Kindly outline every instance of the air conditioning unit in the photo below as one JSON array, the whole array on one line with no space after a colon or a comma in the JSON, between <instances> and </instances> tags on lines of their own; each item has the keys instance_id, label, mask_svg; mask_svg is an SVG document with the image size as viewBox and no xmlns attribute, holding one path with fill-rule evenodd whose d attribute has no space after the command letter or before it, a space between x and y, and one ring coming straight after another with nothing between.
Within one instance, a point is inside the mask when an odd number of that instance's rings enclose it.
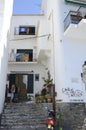
<instances>
[{"instance_id":1,"label":"air conditioning unit","mask_svg":"<svg viewBox=\"0 0 86 130\"><path fill-rule=\"evenodd\" d=\"M81 5L86 5L86 0L65 0L66 2L73 3Z\"/></svg>"}]
</instances>

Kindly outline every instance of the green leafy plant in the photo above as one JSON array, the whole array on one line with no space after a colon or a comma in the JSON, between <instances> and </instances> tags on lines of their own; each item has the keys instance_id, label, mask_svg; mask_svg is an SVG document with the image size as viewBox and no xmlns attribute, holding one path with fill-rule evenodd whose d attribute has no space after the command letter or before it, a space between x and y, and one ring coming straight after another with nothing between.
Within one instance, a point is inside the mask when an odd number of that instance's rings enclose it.
<instances>
[{"instance_id":1,"label":"green leafy plant","mask_svg":"<svg viewBox=\"0 0 86 130\"><path fill-rule=\"evenodd\" d=\"M44 86L49 87L52 83L53 79L44 79L44 83L45 82Z\"/></svg>"},{"instance_id":2,"label":"green leafy plant","mask_svg":"<svg viewBox=\"0 0 86 130\"><path fill-rule=\"evenodd\" d=\"M47 92L46 88L43 88L41 91L41 95L44 96L48 93Z\"/></svg>"},{"instance_id":3,"label":"green leafy plant","mask_svg":"<svg viewBox=\"0 0 86 130\"><path fill-rule=\"evenodd\" d=\"M51 86L53 79L51 79L50 71L48 71L47 74L47 79L44 78L44 82L45 82L44 86L48 87Z\"/></svg>"}]
</instances>

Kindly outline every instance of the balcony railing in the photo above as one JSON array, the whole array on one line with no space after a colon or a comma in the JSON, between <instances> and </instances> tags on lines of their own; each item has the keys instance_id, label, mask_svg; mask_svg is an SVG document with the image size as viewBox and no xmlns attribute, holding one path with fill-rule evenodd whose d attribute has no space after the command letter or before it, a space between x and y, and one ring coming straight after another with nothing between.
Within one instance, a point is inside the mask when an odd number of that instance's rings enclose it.
<instances>
[{"instance_id":1,"label":"balcony railing","mask_svg":"<svg viewBox=\"0 0 86 130\"><path fill-rule=\"evenodd\" d=\"M64 31L67 29L70 24L78 24L82 19L83 18L81 13L80 12L70 11L66 17L64 21Z\"/></svg>"},{"instance_id":2,"label":"balcony railing","mask_svg":"<svg viewBox=\"0 0 86 130\"><path fill-rule=\"evenodd\" d=\"M30 55L29 54L17 53L14 55L10 55L9 58L9 62L37 62L37 58L35 53L35 57L33 54L33 58L28 56Z\"/></svg>"},{"instance_id":3,"label":"balcony railing","mask_svg":"<svg viewBox=\"0 0 86 130\"><path fill-rule=\"evenodd\" d=\"M86 0L65 0L65 1L70 3L82 5L86 6Z\"/></svg>"}]
</instances>

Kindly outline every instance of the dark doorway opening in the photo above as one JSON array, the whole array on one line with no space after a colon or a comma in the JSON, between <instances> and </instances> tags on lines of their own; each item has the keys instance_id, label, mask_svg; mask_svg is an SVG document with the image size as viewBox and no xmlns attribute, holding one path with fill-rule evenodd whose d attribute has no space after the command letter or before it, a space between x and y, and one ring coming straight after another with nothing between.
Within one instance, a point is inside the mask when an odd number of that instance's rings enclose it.
<instances>
[{"instance_id":1,"label":"dark doorway opening","mask_svg":"<svg viewBox=\"0 0 86 130\"><path fill-rule=\"evenodd\" d=\"M29 94L33 94L34 92L34 74L10 74L9 77L9 94L11 91L10 92L12 84L15 84L17 86L18 90L18 94L22 96L25 95Z\"/></svg>"}]
</instances>

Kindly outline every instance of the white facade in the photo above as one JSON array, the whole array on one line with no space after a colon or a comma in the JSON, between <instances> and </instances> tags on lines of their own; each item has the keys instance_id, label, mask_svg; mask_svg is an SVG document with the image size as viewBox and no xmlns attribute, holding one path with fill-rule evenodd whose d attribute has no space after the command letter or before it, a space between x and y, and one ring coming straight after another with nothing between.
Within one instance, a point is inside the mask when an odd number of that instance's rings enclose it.
<instances>
[{"instance_id":1,"label":"white facade","mask_svg":"<svg viewBox=\"0 0 86 130\"><path fill-rule=\"evenodd\" d=\"M41 11L43 15L13 15L12 17L11 26L11 30L9 46L9 56L12 49L16 54L18 49L32 49L34 53L33 57L36 56L37 60L32 62L22 62L10 61L8 67L8 74L19 73L19 72L25 74L33 73L34 77L34 89L33 94L40 92L42 88L44 83L43 80L44 76L46 79L46 74L49 69L51 76L52 79L53 77L53 83L55 84L55 88L57 93L56 100L59 101L57 100L64 102L86 102L86 96L85 83L84 85L81 75L82 71L83 73L82 66L85 62L86 56L86 50L85 52L86 43L85 45L86 39L85 35L86 29L85 31L86 20L82 18L85 14L86 10L85 6L81 8L79 4L75 5L75 4L68 3L67 4L65 0L53 0L55 1L49 0L43 0L42 3L42 11ZM15 30L15 27L19 28L19 26L35 26L36 28L36 35L32 36L24 35L16 35L14 34ZM70 16L69 14L70 10L74 11L76 12L72 12L75 17L78 15L75 15L77 11L81 12L82 17L78 17L82 19L77 23L72 22L74 23L71 24ZM35 81L35 74L39 74L40 81ZM75 21L76 22L76 18Z\"/></svg>"},{"instance_id":2,"label":"white facade","mask_svg":"<svg viewBox=\"0 0 86 130\"><path fill-rule=\"evenodd\" d=\"M57 95L57 100L61 99L64 102L86 102L86 92L84 83L82 81L81 74L82 70L82 66L86 58L86 52L85 50L86 46L85 41L86 43L85 30L86 20L84 19L83 18L83 17L86 13L86 7L81 7L80 9L80 5L70 4L72 3L66 3L65 0L58 0L51 1L53 0L47 0L47 18L50 22L50 25L52 21L52 33L54 48L54 55L53 55L55 66L55 84ZM78 24L74 23L70 24L70 19L67 18L70 10L75 11L80 11L82 14L82 19ZM67 26L65 25L69 25L67 29L66 27L66 30L64 30L64 26Z\"/></svg>"},{"instance_id":3,"label":"white facade","mask_svg":"<svg viewBox=\"0 0 86 130\"><path fill-rule=\"evenodd\" d=\"M44 84L44 80L43 79L44 77L47 78L47 72L49 68L47 68L47 61L49 60L50 54L50 48L47 42L47 41L49 34L45 29L44 27L46 26L47 29L47 27L44 15L13 15L12 17L10 31L9 47L9 51L8 68L8 73L9 75L14 74L22 74L23 76L24 83L25 83L27 89L27 82L27 80L26 79L24 80L24 75L28 75L33 74L34 78L33 83L33 92L29 93L29 91L28 90L28 94L35 95L35 93L40 93L42 89ZM33 52L33 57L31 62L30 60L25 62L26 61L16 61L15 55L19 53L16 52L19 50L32 50ZM35 35L19 35L19 28L20 26L35 27ZM39 75L39 79L37 82L36 79L36 75ZM14 57L12 57L11 52L12 54L12 49L14 52ZM8 82L9 87L11 87L9 82L11 81L9 79ZM25 80L26 80L26 82L24 82ZM11 54L11 58L10 56ZM18 87L18 84L17 85Z\"/></svg>"},{"instance_id":4,"label":"white facade","mask_svg":"<svg viewBox=\"0 0 86 130\"><path fill-rule=\"evenodd\" d=\"M8 59L7 55L8 51L7 39L9 32L10 20L12 13L13 0L11 0L8 2L7 0L1 1L3 0L0 0L0 6L1 4L0 9L0 99L3 99L1 100L0 101L0 115L2 112L3 106L5 98L5 93L6 81L7 65L7 57Z\"/></svg>"}]
</instances>

